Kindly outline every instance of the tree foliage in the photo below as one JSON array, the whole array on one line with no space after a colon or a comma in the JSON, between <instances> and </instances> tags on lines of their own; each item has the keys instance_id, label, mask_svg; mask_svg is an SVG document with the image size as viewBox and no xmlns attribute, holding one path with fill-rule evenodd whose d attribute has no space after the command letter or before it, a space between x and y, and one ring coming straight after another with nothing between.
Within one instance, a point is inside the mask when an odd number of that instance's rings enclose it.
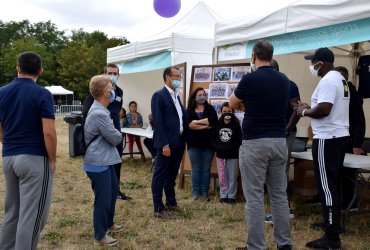
<instances>
[{"instance_id":1,"label":"tree foliage","mask_svg":"<svg viewBox=\"0 0 370 250\"><path fill-rule=\"evenodd\" d=\"M117 37L109 38L105 33L98 31L90 32L86 32L82 29L72 30L71 35L66 35L65 31L58 30L55 24L50 21L31 24L28 20L19 21L3 22L0 19L0 85L3 85L11 81L16 75L16 62L17 58L22 52L29 51L34 51L42 56L44 73L38 80L39 84L44 86L51 85L60 85L75 92L75 99L83 100L88 92L88 83L92 76L101 73L106 63L106 52L108 48L130 43L125 37Z\"/></svg>"}]
</instances>

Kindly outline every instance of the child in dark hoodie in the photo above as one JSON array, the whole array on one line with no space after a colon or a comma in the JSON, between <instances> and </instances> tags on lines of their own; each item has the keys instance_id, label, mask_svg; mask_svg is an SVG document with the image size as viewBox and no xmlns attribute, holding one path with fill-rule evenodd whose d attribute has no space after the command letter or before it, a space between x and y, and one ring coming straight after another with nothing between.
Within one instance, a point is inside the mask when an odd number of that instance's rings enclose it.
<instances>
[{"instance_id":1,"label":"child in dark hoodie","mask_svg":"<svg viewBox=\"0 0 370 250\"><path fill-rule=\"evenodd\" d=\"M213 138L213 145L216 152L216 156L219 180L220 192L220 202L233 204L236 202L237 184L238 164L239 152L239 148L242 143L242 134L240 125L238 120L234 114L234 110L229 107L229 102L224 102L221 107L221 112L222 114L214 128L215 134Z\"/></svg>"}]
</instances>

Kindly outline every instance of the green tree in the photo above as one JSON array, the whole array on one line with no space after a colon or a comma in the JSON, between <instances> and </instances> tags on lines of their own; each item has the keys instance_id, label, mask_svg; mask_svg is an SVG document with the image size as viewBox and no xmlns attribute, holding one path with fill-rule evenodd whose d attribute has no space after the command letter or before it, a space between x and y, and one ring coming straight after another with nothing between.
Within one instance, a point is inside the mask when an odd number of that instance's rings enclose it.
<instances>
[{"instance_id":1,"label":"green tree","mask_svg":"<svg viewBox=\"0 0 370 250\"><path fill-rule=\"evenodd\" d=\"M92 76L102 73L103 69L106 64L106 59L107 55L106 53L108 46L114 47L119 45L128 43L127 38L115 38L109 39L105 33L99 31L95 31L91 33L86 32L82 29L72 31L71 41L70 41L65 49L61 51L58 61L60 67L59 74L62 80L62 85L69 89L73 90L75 95L75 99L84 100L88 93L88 85Z\"/></svg>"},{"instance_id":2,"label":"green tree","mask_svg":"<svg viewBox=\"0 0 370 250\"><path fill-rule=\"evenodd\" d=\"M16 22L12 21L7 23L0 21L0 64L4 66L0 68L0 83L3 84L9 81L15 74L13 65L17 57L20 53L28 50L32 50L36 52L43 51L47 52L42 56L44 63L45 74L43 75L41 83L44 84L57 84L60 80L58 74L57 74L59 66L57 63L57 58L59 51L65 47L68 41L63 31L59 31L55 25L49 21L32 24L27 20L22 20L24 21Z\"/></svg>"},{"instance_id":3,"label":"green tree","mask_svg":"<svg viewBox=\"0 0 370 250\"><path fill-rule=\"evenodd\" d=\"M40 54L43 60L44 74L38 79L38 83L42 85L61 85L68 89L74 91L75 99L83 100L88 92L88 84L92 76L101 73L106 63L107 54L107 48L109 48L130 43L125 37L109 38L105 33L98 31L90 32L85 32L83 29L73 30L71 36L66 36L64 31L60 31L51 21L34 23L34 25L27 20L16 22L13 21L4 23L0 19L0 85L7 83L13 79L16 75L16 60L20 53L27 51L33 51Z\"/></svg>"},{"instance_id":4,"label":"green tree","mask_svg":"<svg viewBox=\"0 0 370 250\"><path fill-rule=\"evenodd\" d=\"M39 77L38 82L40 85L45 86L55 84L54 80L53 63L53 59L51 55L48 51L45 45L41 44L37 44L33 38L27 38L23 39L16 40L10 44L4 47L2 55L0 58L0 68L3 69L3 73L4 81L1 85L3 85L13 80L13 78L17 76L16 68L18 56L23 52L28 51L33 51L37 53L41 56L44 70L43 74Z\"/></svg>"},{"instance_id":5,"label":"green tree","mask_svg":"<svg viewBox=\"0 0 370 250\"><path fill-rule=\"evenodd\" d=\"M90 47L85 43L71 42L60 54L58 62L61 66L59 73L62 80L62 85L69 89L74 91L75 99L83 100L88 92L88 86L90 78L93 76L100 73L105 64L106 59L105 54L99 47Z\"/></svg>"},{"instance_id":6,"label":"green tree","mask_svg":"<svg viewBox=\"0 0 370 250\"><path fill-rule=\"evenodd\" d=\"M31 25L29 21L25 20L18 22L13 21L5 23L0 20L0 48L2 51L3 47L7 46L11 43L19 39L25 38L29 36L29 32L28 32Z\"/></svg>"}]
</instances>

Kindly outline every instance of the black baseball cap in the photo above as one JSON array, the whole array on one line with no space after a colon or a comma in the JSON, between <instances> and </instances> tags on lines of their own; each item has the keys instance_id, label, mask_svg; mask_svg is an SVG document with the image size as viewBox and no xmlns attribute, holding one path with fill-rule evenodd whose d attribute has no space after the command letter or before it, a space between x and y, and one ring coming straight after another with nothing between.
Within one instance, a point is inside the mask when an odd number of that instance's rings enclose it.
<instances>
[{"instance_id":1,"label":"black baseball cap","mask_svg":"<svg viewBox=\"0 0 370 250\"><path fill-rule=\"evenodd\" d=\"M316 60L324 62L333 63L334 61L334 55L332 51L325 47L324 48L320 48L316 50L314 54L308 55L303 57L307 60Z\"/></svg>"}]
</instances>

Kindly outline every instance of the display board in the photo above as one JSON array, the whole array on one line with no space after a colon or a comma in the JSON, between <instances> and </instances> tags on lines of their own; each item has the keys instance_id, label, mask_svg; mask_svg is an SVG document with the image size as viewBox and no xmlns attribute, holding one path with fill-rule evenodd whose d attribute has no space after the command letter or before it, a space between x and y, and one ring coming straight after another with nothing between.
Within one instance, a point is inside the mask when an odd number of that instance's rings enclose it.
<instances>
[{"instance_id":1,"label":"display board","mask_svg":"<svg viewBox=\"0 0 370 250\"><path fill-rule=\"evenodd\" d=\"M219 117L221 114L221 110L220 110L222 103L227 102L244 74L250 73L250 67L249 63L239 63L237 64L207 65L195 65L192 67L189 96L190 96L194 89L201 87L205 89L208 99L208 103L214 107ZM183 187L184 176L191 174L191 166L187 151L185 151L183 163L180 169L180 187ZM215 157L214 158L211 165L211 177L217 177L217 167ZM235 111L235 114L241 123L245 113L240 111Z\"/></svg>"},{"instance_id":2,"label":"display board","mask_svg":"<svg viewBox=\"0 0 370 250\"><path fill-rule=\"evenodd\" d=\"M138 110L141 114L143 119L144 126L147 126L149 122L148 116L151 112L151 99L154 93L158 90L164 87L163 77L163 73L164 69L157 70L149 71L139 73L121 74L118 81L118 85L123 91L123 106L126 110L127 113L129 109L128 104L132 101L136 101L138 105ZM183 77L183 85L178 89L180 92L180 97L184 106L185 106L186 102L186 67L186 63L182 63L174 66L180 69L180 73ZM145 146L144 150L147 155Z\"/></svg>"}]
</instances>

